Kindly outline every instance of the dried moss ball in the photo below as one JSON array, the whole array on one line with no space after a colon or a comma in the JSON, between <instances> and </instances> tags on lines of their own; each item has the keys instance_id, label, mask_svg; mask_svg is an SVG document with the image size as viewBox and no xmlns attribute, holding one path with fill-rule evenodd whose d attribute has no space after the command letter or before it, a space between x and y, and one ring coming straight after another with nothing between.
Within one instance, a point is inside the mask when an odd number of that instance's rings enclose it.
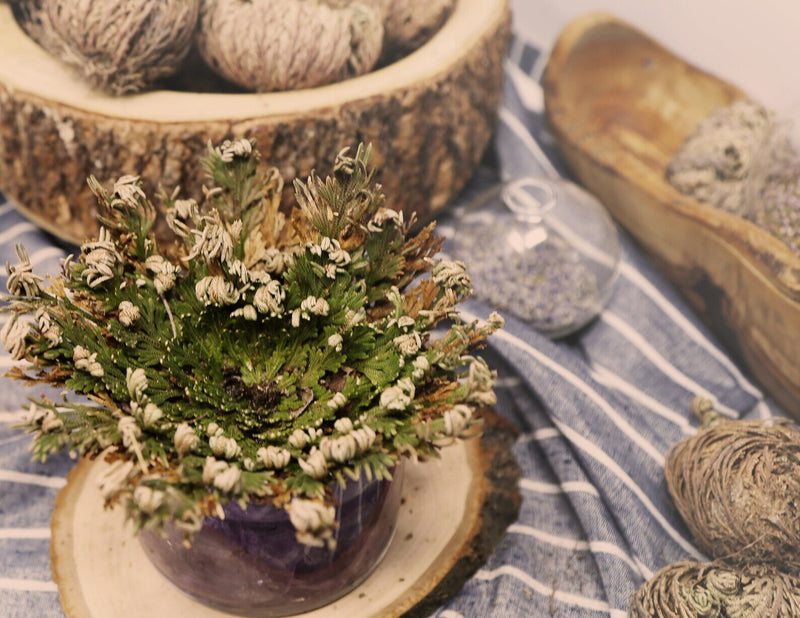
<instances>
[{"instance_id":1,"label":"dried moss ball","mask_svg":"<svg viewBox=\"0 0 800 618\"><path fill-rule=\"evenodd\" d=\"M202 7L197 42L198 49L209 66L221 76L246 89L258 92L293 90L324 85L367 72L376 64L382 47L383 27L379 11L364 4L352 3L340 8L334 8L314 0L205 0Z\"/></svg>"},{"instance_id":2,"label":"dried moss ball","mask_svg":"<svg viewBox=\"0 0 800 618\"><path fill-rule=\"evenodd\" d=\"M138 92L152 86L157 80L175 73L190 49L199 13L200 0L36 0L40 7L36 12L41 26L39 42L49 51L77 70L96 88L118 95Z\"/></svg>"},{"instance_id":3,"label":"dried moss ball","mask_svg":"<svg viewBox=\"0 0 800 618\"><path fill-rule=\"evenodd\" d=\"M453 10L456 0L357 0L376 9L380 12L385 30L383 56L385 62L407 54L424 44L442 26ZM339 8L354 4L354 0L323 0L327 5Z\"/></svg>"},{"instance_id":4,"label":"dried moss ball","mask_svg":"<svg viewBox=\"0 0 800 618\"><path fill-rule=\"evenodd\" d=\"M685 618L716 617L723 618L788 617L800 616L800 580L766 565L750 565L739 569L715 563L677 562L660 570L633 595L628 610L630 618Z\"/></svg>"},{"instance_id":5,"label":"dried moss ball","mask_svg":"<svg viewBox=\"0 0 800 618\"><path fill-rule=\"evenodd\" d=\"M385 30L385 45L387 52L395 55L406 54L416 49L426 42L439 30L451 13L455 5L455 0L399 0L389 2L384 24Z\"/></svg>"},{"instance_id":6,"label":"dried moss ball","mask_svg":"<svg viewBox=\"0 0 800 618\"><path fill-rule=\"evenodd\" d=\"M678 443L668 453L665 472L668 489L677 508L702 550L715 558L734 564L749 562L770 563L787 572L800 573L800 433L793 424L781 421L770 423L759 421L722 420L714 415L707 403L701 400L695 406L706 407L706 426L695 435Z\"/></svg>"}]
</instances>

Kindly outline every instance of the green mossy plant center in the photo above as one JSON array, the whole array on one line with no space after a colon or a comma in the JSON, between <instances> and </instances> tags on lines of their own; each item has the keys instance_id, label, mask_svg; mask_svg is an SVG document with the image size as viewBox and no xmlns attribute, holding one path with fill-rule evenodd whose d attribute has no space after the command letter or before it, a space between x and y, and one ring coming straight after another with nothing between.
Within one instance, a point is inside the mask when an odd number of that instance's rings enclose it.
<instances>
[{"instance_id":1,"label":"green mossy plant center","mask_svg":"<svg viewBox=\"0 0 800 618\"><path fill-rule=\"evenodd\" d=\"M287 509L302 541L315 546L329 541L333 519L330 486L363 476L387 478L401 456L432 458L443 444L479 431L478 407L494 404L494 373L474 351L503 321L495 313L485 322L462 323L455 308L472 292L464 264L441 258L433 223L411 235L413 220L383 206L383 195L368 164L370 148L360 147L353 157L343 150L336 159L333 176L294 182L298 205L287 215L279 209L282 181L276 170L261 164L254 142L244 139L209 148L201 163L208 180L202 202L180 198L178 190L162 196L174 242L158 245L151 232L156 212L135 176L123 176L108 190L92 177L89 183L98 200L102 227L98 238L83 245L77 258L63 261L61 276L44 280L33 272L24 248L18 247L19 264L8 266L8 316L0 338L13 357L33 364L11 370L11 377L64 389L79 395L33 401L25 425L33 435L33 455L39 460L61 450L112 462L101 488L106 503L121 505L136 528L158 529L171 522L190 536L227 501L268 501Z\"/></svg>"}]
</instances>

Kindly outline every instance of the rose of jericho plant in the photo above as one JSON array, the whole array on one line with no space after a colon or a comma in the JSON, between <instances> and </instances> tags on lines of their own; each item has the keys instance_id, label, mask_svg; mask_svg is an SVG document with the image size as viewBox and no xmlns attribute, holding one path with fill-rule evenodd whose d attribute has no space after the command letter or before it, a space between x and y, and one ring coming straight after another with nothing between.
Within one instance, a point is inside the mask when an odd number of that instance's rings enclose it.
<instances>
[{"instance_id":1,"label":"rose of jericho plant","mask_svg":"<svg viewBox=\"0 0 800 618\"><path fill-rule=\"evenodd\" d=\"M45 280L34 274L24 248L17 247L20 264L8 267L8 317L0 338L14 358L32 363L9 371L12 378L51 385L81 395L32 401L25 426L33 435L33 458L43 460L59 450L112 463L100 486L106 505L121 505L135 529L158 529L171 522L190 536L228 502L268 501L287 510L302 543L332 543L333 511L330 486L360 477L388 478L401 456L431 458L446 441L477 432L476 407L494 404L494 374L474 351L503 321L495 314L486 322L462 323L455 307L472 292L463 263L436 258L441 242L430 225L413 234L402 214L383 207L383 197L368 164L370 149L360 147L353 158L343 150L336 159L333 176L295 183L298 204L285 216L279 209L282 182L276 170L261 165L253 141L241 140L210 148L201 162L209 181L201 201L161 194L175 241L159 247L151 233L156 211L134 176L123 176L108 191L93 177L88 181L99 202L101 229L96 239L83 245L77 259L65 258L60 276Z\"/></svg>"},{"instance_id":2,"label":"rose of jericho plant","mask_svg":"<svg viewBox=\"0 0 800 618\"><path fill-rule=\"evenodd\" d=\"M124 95L136 93L152 87L159 79L172 75L178 70L191 47L200 9L200 0L16 0L12 5L25 31L47 51L70 67L93 87L114 95Z\"/></svg>"}]
</instances>

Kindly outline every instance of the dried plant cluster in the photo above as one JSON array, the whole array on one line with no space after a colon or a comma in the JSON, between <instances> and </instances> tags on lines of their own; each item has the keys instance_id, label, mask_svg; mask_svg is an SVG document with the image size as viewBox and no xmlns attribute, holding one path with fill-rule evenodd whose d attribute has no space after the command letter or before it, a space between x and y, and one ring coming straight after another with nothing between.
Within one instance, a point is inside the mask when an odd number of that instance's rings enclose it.
<instances>
[{"instance_id":1,"label":"dried plant cluster","mask_svg":"<svg viewBox=\"0 0 800 618\"><path fill-rule=\"evenodd\" d=\"M253 141L241 140L210 149L202 162L210 181L203 204L163 194L175 242L160 248L149 233L155 214L136 177L124 176L107 192L93 177L89 183L100 204L102 228L98 238L83 245L77 259L64 260L61 276L45 282L33 273L24 249L18 246L19 265L8 265L9 315L0 337L15 359L31 360L33 367L12 369L13 378L69 389L89 399L33 402L26 425L33 434L33 456L43 459L60 449L113 462L101 488L107 504L122 504L136 528L158 528L170 521L190 534L227 502L269 501L288 510L302 540L313 545L329 537L333 514L329 486L360 476L386 478L401 456L428 458L452 438L476 433L476 408L494 403L494 373L472 351L503 323L495 314L486 322L462 323L455 307L472 292L463 263L435 258L441 243L431 224L412 236L402 214L382 207L383 197L367 165L370 149L360 148L354 157L339 153L332 177L295 181L298 204L288 216L278 211L282 182L276 170L260 165Z\"/></svg>"},{"instance_id":2,"label":"dried plant cluster","mask_svg":"<svg viewBox=\"0 0 800 618\"><path fill-rule=\"evenodd\" d=\"M790 422L744 421L725 419L715 412L708 400L696 400L695 409L703 418L704 426L694 437L681 441L670 450L665 468L667 486L677 508L701 549L709 555L733 564L752 562L769 562L786 571L800 574L800 434Z\"/></svg>"},{"instance_id":3,"label":"dried plant cluster","mask_svg":"<svg viewBox=\"0 0 800 618\"><path fill-rule=\"evenodd\" d=\"M326 4L334 8L340 8L360 4L377 10L382 18L384 32L382 58L386 60L404 55L416 49L427 41L441 26L453 10L456 0L321 0Z\"/></svg>"},{"instance_id":4,"label":"dried plant cluster","mask_svg":"<svg viewBox=\"0 0 800 618\"><path fill-rule=\"evenodd\" d=\"M697 397L692 408L704 424L697 434L674 445L668 454L665 471L668 490L678 511L691 531L698 546L715 561L705 564L689 562L670 565L658 573L635 594L630 607L630 616L792 616L800 614L800 466L800 432L787 421L747 421L726 419L717 413L708 399Z\"/></svg>"},{"instance_id":5,"label":"dried plant cluster","mask_svg":"<svg viewBox=\"0 0 800 618\"><path fill-rule=\"evenodd\" d=\"M729 106L716 110L698 126L676 153L667 167L666 178L676 189L698 200L752 221L758 226L782 242L796 255L800 255L800 157L796 141L796 118L778 114L751 100L738 100Z\"/></svg>"},{"instance_id":6,"label":"dried plant cluster","mask_svg":"<svg viewBox=\"0 0 800 618\"><path fill-rule=\"evenodd\" d=\"M384 31L379 10L361 3L349 2L341 7L332 8L324 3L293 0L288 2L227 0L205 0L197 40L200 53L208 65L219 75L249 90L260 92L301 89L335 82L365 73L374 67L381 52Z\"/></svg>"},{"instance_id":7,"label":"dried plant cluster","mask_svg":"<svg viewBox=\"0 0 800 618\"><path fill-rule=\"evenodd\" d=\"M762 616L787 617L800 615L800 580L766 565L750 565L740 568L711 563L678 562L661 569L647 585L641 587L633 597L629 610L630 618L750 618Z\"/></svg>"},{"instance_id":8,"label":"dried plant cluster","mask_svg":"<svg viewBox=\"0 0 800 618\"><path fill-rule=\"evenodd\" d=\"M389 63L421 46L440 28L456 4L453 0L15 0L17 14L27 31L46 49L80 72L95 87L117 95L137 92L152 87L156 81L177 71L194 42L207 65L220 76L248 90L259 92L307 88L332 83L371 71L378 62Z\"/></svg>"},{"instance_id":9,"label":"dried plant cluster","mask_svg":"<svg viewBox=\"0 0 800 618\"><path fill-rule=\"evenodd\" d=\"M199 0L17 0L18 10L29 33L49 52L74 69L95 88L119 95L138 92L149 87L158 80L173 74L181 65L191 46L199 13Z\"/></svg>"},{"instance_id":10,"label":"dried plant cluster","mask_svg":"<svg viewBox=\"0 0 800 618\"><path fill-rule=\"evenodd\" d=\"M765 107L752 100L738 100L729 106L715 110L689 135L670 161L666 170L666 178L676 189L701 201L740 216L748 216L748 205L745 199L745 184L760 145L771 119L771 114Z\"/></svg>"}]
</instances>

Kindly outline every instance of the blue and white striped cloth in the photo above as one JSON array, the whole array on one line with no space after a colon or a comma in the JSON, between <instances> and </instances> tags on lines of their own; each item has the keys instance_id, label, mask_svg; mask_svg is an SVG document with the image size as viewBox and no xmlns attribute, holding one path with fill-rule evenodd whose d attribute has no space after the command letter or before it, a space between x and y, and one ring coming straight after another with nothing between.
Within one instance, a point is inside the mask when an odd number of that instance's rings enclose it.
<instances>
[{"instance_id":1,"label":"blue and white striped cloth","mask_svg":"<svg viewBox=\"0 0 800 618\"><path fill-rule=\"evenodd\" d=\"M552 342L508 315L506 328L492 337L487 359L500 373L497 410L511 418L523 431L513 449L522 469L520 514L487 562L456 596L433 614L441 618L549 616L584 618L625 616L630 595L661 566L684 558L703 559L669 502L663 478L664 458L673 443L695 431L689 408L693 395L706 394L729 416L758 417L776 413L759 390L734 365L667 282L624 235L621 274L608 308L587 329L565 340ZM63 455L43 464L29 462L29 437L11 428L29 391L4 378L0 383L0 615L12 617L62 616L48 558L49 520L56 494L73 462ZM514 38L506 66L505 98L496 139L498 170L483 169L459 201L466 202L490 180L525 175L559 176L565 173L544 120L540 77L546 59L538 47ZM13 244L25 243L37 272L57 273L63 250L7 204L0 206L0 263L15 262ZM465 316L486 317L492 308L471 300L463 307ZM452 230L445 215L440 228L446 236ZM0 369L12 366L7 355L2 355Z\"/></svg>"}]
</instances>

